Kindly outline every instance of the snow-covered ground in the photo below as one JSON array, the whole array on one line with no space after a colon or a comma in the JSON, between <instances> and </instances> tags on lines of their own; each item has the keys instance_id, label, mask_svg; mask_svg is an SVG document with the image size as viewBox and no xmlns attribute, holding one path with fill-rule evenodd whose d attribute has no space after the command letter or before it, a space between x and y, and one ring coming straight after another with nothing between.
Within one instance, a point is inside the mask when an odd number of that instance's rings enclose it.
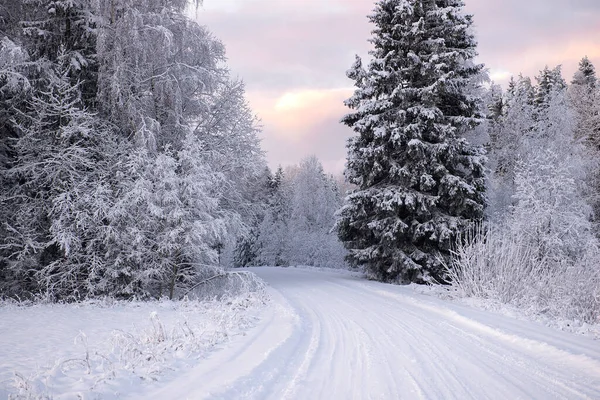
<instances>
[{"instance_id":1,"label":"snow-covered ground","mask_svg":"<svg viewBox=\"0 0 600 400\"><path fill-rule=\"evenodd\" d=\"M167 380L182 370L186 370L236 336L242 334L257 324L268 298L263 291L236 296L223 301L145 302L88 302L81 304L64 304L25 306L6 304L0 305L0 400L8 398L23 399L106 399L127 398L149 382Z\"/></svg>"},{"instance_id":2,"label":"snow-covered ground","mask_svg":"<svg viewBox=\"0 0 600 400\"><path fill-rule=\"evenodd\" d=\"M273 302L264 321L248 335L240 338L227 349L214 354L206 361L165 385L157 384L135 398L220 399L383 399L418 398L435 399L600 398L600 343L588 338L551 329L532 322L521 321L416 293L410 288L365 281L350 274L304 269L260 268L252 270L270 284Z\"/></svg>"},{"instance_id":3,"label":"snow-covered ground","mask_svg":"<svg viewBox=\"0 0 600 400\"><path fill-rule=\"evenodd\" d=\"M580 335L558 331L533 322L519 320L419 293L410 287L392 286L364 280L350 273L312 269L280 268L254 268L255 272L272 286L268 290L271 300L258 325L248 329L254 319L237 329L238 335L220 339L220 350L202 353L184 352L175 357L152 379L141 380L133 373L103 383L101 395L106 397L112 387L111 397L133 399L407 399L420 398L433 399L600 398L600 342ZM86 306L43 306L20 309L8 307L0 308L0 372L5 380L12 370L31 371L35 364L54 358L82 357L81 346L71 344L80 326L88 328L89 343L99 341L114 329L149 326L149 313L156 310L166 326L182 318L180 312L167 312L173 306L166 302L157 310L156 305L136 304L129 308ZM207 319L204 312L190 310L185 314L191 326ZM53 376L54 381L66 388L63 376Z\"/></svg>"}]
</instances>

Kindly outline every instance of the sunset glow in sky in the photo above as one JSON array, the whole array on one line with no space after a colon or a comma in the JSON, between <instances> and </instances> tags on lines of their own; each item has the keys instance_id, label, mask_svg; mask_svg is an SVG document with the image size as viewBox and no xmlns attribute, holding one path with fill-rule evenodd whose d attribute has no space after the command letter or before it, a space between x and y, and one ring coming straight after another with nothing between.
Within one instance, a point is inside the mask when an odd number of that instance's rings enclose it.
<instances>
[{"instance_id":1,"label":"sunset glow in sky","mask_svg":"<svg viewBox=\"0 0 600 400\"><path fill-rule=\"evenodd\" d=\"M352 131L338 122L348 110L342 102L352 94L352 81L346 78L345 72L352 64L356 53L367 60L371 27L367 19L374 7L375 0L204 0L204 5L197 12L197 20L208 27L226 45L230 68L234 76L239 76L246 82L247 96L253 109L263 122L263 147L267 152L267 158L271 167L295 163L311 153L321 159L327 171L337 173L343 170L346 153L345 143ZM486 65L493 80L504 85L512 75L520 73L533 77L545 66L563 65L563 76L570 81L580 59L586 54L600 72L600 0L466 0L466 11L473 14L480 55L478 60Z\"/></svg>"}]
</instances>

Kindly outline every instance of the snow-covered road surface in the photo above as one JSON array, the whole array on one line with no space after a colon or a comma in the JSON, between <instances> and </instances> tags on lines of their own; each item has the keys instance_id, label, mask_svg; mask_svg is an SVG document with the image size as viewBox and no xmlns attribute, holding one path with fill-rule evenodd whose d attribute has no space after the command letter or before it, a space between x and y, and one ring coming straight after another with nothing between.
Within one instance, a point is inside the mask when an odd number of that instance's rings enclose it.
<instances>
[{"instance_id":1,"label":"snow-covered road surface","mask_svg":"<svg viewBox=\"0 0 600 400\"><path fill-rule=\"evenodd\" d=\"M343 273L281 268L258 268L253 270L270 284L273 304L262 324L245 336L239 337L193 369L166 384L149 387L140 398L177 399L442 399L600 399L600 342L555 330L539 325L473 309L416 293L409 288L370 282Z\"/></svg>"}]
</instances>

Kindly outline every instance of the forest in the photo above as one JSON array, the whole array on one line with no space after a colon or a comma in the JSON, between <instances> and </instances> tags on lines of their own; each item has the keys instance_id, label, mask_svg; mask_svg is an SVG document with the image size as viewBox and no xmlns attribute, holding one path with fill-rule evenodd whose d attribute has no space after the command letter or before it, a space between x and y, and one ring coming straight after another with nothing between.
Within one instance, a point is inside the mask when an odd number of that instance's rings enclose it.
<instances>
[{"instance_id":1,"label":"forest","mask_svg":"<svg viewBox=\"0 0 600 400\"><path fill-rule=\"evenodd\" d=\"M351 111L341 121L355 132L349 141L345 180L327 174L318 159L310 155L297 165L269 169L260 142L261 124L246 101L244 83L231 75L226 62L225 45L190 17L190 9L199 6L186 0L16 0L0 4L0 297L65 302L108 296L120 299L178 298L190 288L236 267L301 265L361 270L371 279L395 283L450 284L466 296L483 297L560 316L595 322L600 310L600 267L598 215L600 208L600 88L593 64L584 56L575 75L567 82L558 66L544 68L534 79L518 75L504 89L489 80L485 66L478 61L471 16L463 15L461 0L442 8L398 6L394 0L379 1L370 19L375 26L369 63L358 58L348 73L357 90L346 102Z\"/></svg>"},{"instance_id":2,"label":"forest","mask_svg":"<svg viewBox=\"0 0 600 400\"><path fill-rule=\"evenodd\" d=\"M75 300L107 295L121 298L172 297L226 267L258 262L280 266L282 262L343 264L341 245L329 231L342 196L316 160L310 158L287 174L270 172L259 144L259 123L244 99L244 83L231 78L225 62L225 48L209 31L186 16L187 1L109 1L100 6L90 1L22 1L5 3L0 10L2 41L0 49L2 202L0 236L0 292L3 296L40 297L52 300ZM307 235L289 237L285 243L271 243L269 234L282 240L290 236L284 227L293 226ZM317 243L325 243L329 248L315 248ZM264 225L283 226L277 231Z\"/></svg>"},{"instance_id":3,"label":"forest","mask_svg":"<svg viewBox=\"0 0 600 400\"><path fill-rule=\"evenodd\" d=\"M600 398L600 89L593 61L599 53L581 54L578 66L545 66L534 76L519 74L496 84L478 51L475 16L466 13L464 0L262 1L235 0L215 6L219 20L236 27L242 18L256 18L269 35L303 20L325 24L341 45L352 37L336 30L341 15L362 14L362 6L373 7L365 22L371 27L368 56L353 58L354 47L339 75L349 87L284 93L289 118L310 121L311 135L284 132L300 152L302 141L325 148L334 133L318 117L347 132L344 176L326 170L331 160L307 154L279 167L266 152L270 120L261 121L253 87L281 84L285 74L310 73L289 84L301 86L323 71L282 35L278 44L258 40L261 50L285 57L282 46L303 58L299 68L268 64L264 54L248 48L245 54L273 80L266 83L254 74L238 79L223 43L202 22L203 0L0 0L0 397L12 400L190 398L197 399ZM314 57L343 57L320 43L318 28L313 33ZM312 115L302 101L318 109L339 93L336 107ZM244 46L261 35L242 37ZM549 9L566 5L546 0Z\"/></svg>"}]
</instances>

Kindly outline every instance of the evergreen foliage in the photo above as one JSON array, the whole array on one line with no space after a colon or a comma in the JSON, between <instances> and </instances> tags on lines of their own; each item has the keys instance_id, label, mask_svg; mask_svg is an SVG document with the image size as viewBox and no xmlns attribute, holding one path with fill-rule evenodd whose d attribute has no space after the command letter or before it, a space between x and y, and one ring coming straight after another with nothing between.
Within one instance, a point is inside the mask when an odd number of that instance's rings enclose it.
<instances>
[{"instance_id":1,"label":"evergreen foliage","mask_svg":"<svg viewBox=\"0 0 600 400\"><path fill-rule=\"evenodd\" d=\"M579 68L575 73L569 91L571 103L577 115L576 137L583 140L587 144L595 151L600 150L600 88L597 80L594 66L586 56L580 61Z\"/></svg>"},{"instance_id":2,"label":"evergreen foliage","mask_svg":"<svg viewBox=\"0 0 600 400\"><path fill-rule=\"evenodd\" d=\"M491 127L490 160L493 167L489 177L490 206L488 210L489 221L458 245L451 273L453 281L467 294L491 298L544 314L595 322L599 307L597 295L600 254L593 212L598 210L597 193L597 149L591 145L594 96L594 87L591 80L580 79L584 74L583 70L593 71L588 61L583 61L567 92L559 67L553 69L545 68L537 79L538 85L533 86L530 79L522 76L511 80L505 95L503 115Z\"/></svg>"},{"instance_id":3,"label":"evergreen foliage","mask_svg":"<svg viewBox=\"0 0 600 400\"><path fill-rule=\"evenodd\" d=\"M567 85L565 80L563 79L560 65L551 70L546 66L536 78L538 84L535 91L535 103L538 108L543 108L548 106L553 96L555 91L560 91L566 89Z\"/></svg>"},{"instance_id":4,"label":"evergreen foliage","mask_svg":"<svg viewBox=\"0 0 600 400\"><path fill-rule=\"evenodd\" d=\"M76 297L94 291L95 271L101 268L98 254L104 250L101 232L103 228L105 215L110 204L105 203L106 180L113 160L111 156L116 143L110 143L110 135L106 126L83 107L79 85L71 85L69 77L69 60L65 52L60 49L54 69L50 72L48 90L36 92L29 103L29 111L17 127L19 137L14 147L16 158L8 174L14 184L8 194L7 202L12 200L13 219L7 225L8 233L4 238L4 246L10 249L9 268L13 276L30 276L33 286L25 288L27 292L44 291L51 293L68 293Z\"/></svg>"},{"instance_id":5,"label":"evergreen foliage","mask_svg":"<svg viewBox=\"0 0 600 400\"><path fill-rule=\"evenodd\" d=\"M463 13L463 2L459 0L429 1L381 0L369 20L374 24L372 61L365 70L359 57L347 75L355 81L356 92L345 104L354 111L341 120L358 134L350 140L348 147L347 179L359 188L348 196L337 225L340 237L349 251L349 259L354 266L363 266L371 277L384 281L421 282L444 279L443 265L457 236L474 221L482 219L484 206L484 151L471 145L462 137L480 122L480 99L471 93L474 82L481 77L483 66L472 62L476 54L476 43L471 31L472 17Z\"/></svg>"},{"instance_id":6,"label":"evergreen foliage","mask_svg":"<svg viewBox=\"0 0 600 400\"><path fill-rule=\"evenodd\" d=\"M597 84L597 78L596 74L595 67L586 55L585 57L581 59L578 70L573 77L572 84L575 85L587 86L591 88L595 88Z\"/></svg>"}]
</instances>

